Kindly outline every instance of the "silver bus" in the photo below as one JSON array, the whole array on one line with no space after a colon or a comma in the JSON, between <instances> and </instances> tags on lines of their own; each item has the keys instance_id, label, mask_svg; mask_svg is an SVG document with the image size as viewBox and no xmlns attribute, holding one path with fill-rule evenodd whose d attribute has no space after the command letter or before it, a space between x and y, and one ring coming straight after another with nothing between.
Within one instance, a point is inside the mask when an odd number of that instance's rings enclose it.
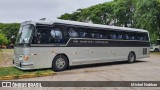
<instances>
[{"instance_id":1,"label":"silver bus","mask_svg":"<svg viewBox=\"0 0 160 90\"><path fill-rule=\"evenodd\" d=\"M27 21L22 23L17 37L16 42L14 49L14 58L13 62L14 66L20 69L25 70L37 69L46 68L51 68L55 71L61 71L66 69L70 66L81 65L83 64L100 63L118 61L129 61L127 62L131 63L135 62L137 58L138 59L149 57L149 46L150 48L149 40L149 36L148 31L140 29L129 28L112 26L95 24L79 22L74 21L62 20L56 19L58 20L48 21L45 20L41 21Z\"/></svg>"}]
</instances>

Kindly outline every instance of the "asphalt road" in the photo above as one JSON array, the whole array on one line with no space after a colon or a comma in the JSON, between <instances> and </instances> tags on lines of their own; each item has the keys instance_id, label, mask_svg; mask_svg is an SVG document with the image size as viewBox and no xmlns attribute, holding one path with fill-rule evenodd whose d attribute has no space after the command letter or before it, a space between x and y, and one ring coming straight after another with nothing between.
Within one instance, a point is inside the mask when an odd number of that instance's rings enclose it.
<instances>
[{"instance_id":1,"label":"asphalt road","mask_svg":"<svg viewBox=\"0 0 160 90\"><path fill-rule=\"evenodd\" d=\"M41 77L25 79L20 79L17 81L160 81L160 54L151 54L149 58L148 58L137 60L137 62L132 64L129 64L125 62L118 62L99 64L85 65L81 66L71 67L71 69L66 71L60 72L57 73L57 75L51 76ZM53 87L51 88L28 88L26 89L37 90L45 90L43 89L50 90L73 90L77 89L82 90L80 89L87 90L128 90L160 90L160 88L150 87L151 88L141 87L118 87L109 87L111 88L105 87L64 87ZM5 88L5 90L9 90L10 89L15 90L19 89L20 90L25 90L25 88Z\"/></svg>"}]
</instances>

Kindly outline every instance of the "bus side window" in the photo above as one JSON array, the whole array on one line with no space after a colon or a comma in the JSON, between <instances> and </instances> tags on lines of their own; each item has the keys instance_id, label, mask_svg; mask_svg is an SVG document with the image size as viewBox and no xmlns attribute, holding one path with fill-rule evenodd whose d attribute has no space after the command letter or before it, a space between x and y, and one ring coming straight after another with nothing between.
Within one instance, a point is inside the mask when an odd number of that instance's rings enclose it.
<instances>
[{"instance_id":1,"label":"bus side window","mask_svg":"<svg viewBox=\"0 0 160 90\"><path fill-rule=\"evenodd\" d=\"M138 40L140 40L140 36L138 36Z\"/></svg>"},{"instance_id":2,"label":"bus side window","mask_svg":"<svg viewBox=\"0 0 160 90\"><path fill-rule=\"evenodd\" d=\"M41 36L39 32L38 33L34 35L32 40L32 44L36 44L40 43L40 40Z\"/></svg>"},{"instance_id":3,"label":"bus side window","mask_svg":"<svg viewBox=\"0 0 160 90\"><path fill-rule=\"evenodd\" d=\"M47 44L49 40L48 39L47 32L44 32L47 30L43 29L38 29L38 32L36 36L35 35L33 39L35 39L32 41L35 41L31 43L35 44Z\"/></svg>"},{"instance_id":4,"label":"bus side window","mask_svg":"<svg viewBox=\"0 0 160 90\"><path fill-rule=\"evenodd\" d=\"M132 40L132 36L130 32L128 34L128 40Z\"/></svg>"},{"instance_id":5,"label":"bus side window","mask_svg":"<svg viewBox=\"0 0 160 90\"><path fill-rule=\"evenodd\" d=\"M122 32L118 32L117 35L117 39L123 39L123 35Z\"/></svg>"},{"instance_id":6,"label":"bus side window","mask_svg":"<svg viewBox=\"0 0 160 90\"><path fill-rule=\"evenodd\" d=\"M96 33L95 38L99 39L100 38L100 34L98 33Z\"/></svg>"},{"instance_id":7,"label":"bus side window","mask_svg":"<svg viewBox=\"0 0 160 90\"><path fill-rule=\"evenodd\" d=\"M129 35L129 40L135 40L135 36L134 32L130 32Z\"/></svg>"},{"instance_id":8,"label":"bus side window","mask_svg":"<svg viewBox=\"0 0 160 90\"><path fill-rule=\"evenodd\" d=\"M138 33L135 33L135 40L139 40L139 38L140 38Z\"/></svg>"},{"instance_id":9,"label":"bus side window","mask_svg":"<svg viewBox=\"0 0 160 90\"><path fill-rule=\"evenodd\" d=\"M116 39L116 35L117 34L114 33L110 34L111 39Z\"/></svg>"},{"instance_id":10,"label":"bus side window","mask_svg":"<svg viewBox=\"0 0 160 90\"><path fill-rule=\"evenodd\" d=\"M50 33L51 35L50 43L62 43L63 36L61 31L57 29L52 29Z\"/></svg>"},{"instance_id":11,"label":"bus side window","mask_svg":"<svg viewBox=\"0 0 160 90\"><path fill-rule=\"evenodd\" d=\"M100 39L107 39L107 36L105 34L101 34L99 35Z\"/></svg>"},{"instance_id":12,"label":"bus side window","mask_svg":"<svg viewBox=\"0 0 160 90\"><path fill-rule=\"evenodd\" d=\"M95 38L99 39L100 38L100 34L95 32L93 33L91 33L91 38Z\"/></svg>"},{"instance_id":13,"label":"bus side window","mask_svg":"<svg viewBox=\"0 0 160 90\"><path fill-rule=\"evenodd\" d=\"M133 34L132 39L133 40L135 40L135 36Z\"/></svg>"},{"instance_id":14,"label":"bus side window","mask_svg":"<svg viewBox=\"0 0 160 90\"><path fill-rule=\"evenodd\" d=\"M95 38L95 33L91 33L91 38Z\"/></svg>"},{"instance_id":15,"label":"bus side window","mask_svg":"<svg viewBox=\"0 0 160 90\"><path fill-rule=\"evenodd\" d=\"M40 39L41 43L40 41L41 44L46 44L47 42L47 36L45 32L42 32L41 35L41 41Z\"/></svg>"},{"instance_id":16,"label":"bus side window","mask_svg":"<svg viewBox=\"0 0 160 90\"><path fill-rule=\"evenodd\" d=\"M105 35L105 39L110 39L110 33L107 31L105 31L104 34Z\"/></svg>"},{"instance_id":17,"label":"bus side window","mask_svg":"<svg viewBox=\"0 0 160 90\"><path fill-rule=\"evenodd\" d=\"M78 33L77 32L74 28L69 28L68 31L68 33L71 38L74 37L79 37Z\"/></svg>"},{"instance_id":18,"label":"bus side window","mask_svg":"<svg viewBox=\"0 0 160 90\"><path fill-rule=\"evenodd\" d=\"M86 32L79 32L81 38L85 38L88 37Z\"/></svg>"},{"instance_id":19,"label":"bus side window","mask_svg":"<svg viewBox=\"0 0 160 90\"><path fill-rule=\"evenodd\" d=\"M125 34L125 40L128 40L129 39L129 35L127 34Z\"/></svg>"},{"instance_id":20,"label":"bus side window","mask_svg":"<svg viewBox=\"0 0 160 90\"><path fill-rule=\"evenodd\" d=\"M148 36L149 35L145 33L144 38L145 41L148 41L149 40Z\"/></svg>"},{"instance_id":21,"label":"bus side window","mask_svg":"<svg viewBox=\"0 0 160 90\"><path fill-rule=\"evenodd\" d=\"M146 33L142 34L142 36L144 38L141 38L142 40L147 41L149 40L148 35L149 34Z\"/></svg>"},{"instance_id":22,"label":"bus side window","mask_svg":"<svg viewBox=\"0 0 160 90\"><path fill-rule=\"evenodd\" d=\"M140 39L138 40L143 40L143 36L144 35L140 34Z\"/></svg>"}]
</instances>

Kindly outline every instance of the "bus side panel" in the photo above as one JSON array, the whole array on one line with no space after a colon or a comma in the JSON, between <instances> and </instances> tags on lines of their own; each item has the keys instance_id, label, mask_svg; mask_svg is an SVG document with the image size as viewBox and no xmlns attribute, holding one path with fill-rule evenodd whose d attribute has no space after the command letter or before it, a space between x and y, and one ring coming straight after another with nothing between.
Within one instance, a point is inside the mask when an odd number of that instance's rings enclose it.
<instances>
[{"instance_id":1,"label":"bus side panel","mask_svg":"<svg viewBox=\"0 0 160 90\"><path fill-rule=\"evenodd\" d=\"M30 54L31 52L30 59L33 63L34 61L34 67L35 69L44 68L51 68L53 58L57 55L54 53L53 54L54 48L52 47L31 47Z\"/></svg>"},{"instance_id":2,"label":"bus side panel","mask_svg":"<svg viewBox=\"0 0 160 90\"><path fill-rule=\"evenodd\" d=\"M42 68L51 68L52 66L52 62L54 58L57 54L66 54L69 59L70 66L77 65L87 64L96 63L108 62L117 61L124 61L128 59L128 56L129 52L134 51L137 59L144 58L149 56L149 47L146 47L147 49L148 50L146 55L143 55L143 48L145 47L39 47L32 47L30 51L31 54L30 59L33 63L34 62L35 69Z\"/></svg>"},{"instance_id":3,"label":"bus side panel","mask_svg":"<svg viewBox=\"0 0 160 90\"><path fill-rule=\"evenodd\" d=\"M73 48L69 50L71 50L69 54L68 54L72 62L72 65L79 65L83 64L98 63L105 62L120 61L124 61L128 60L128 56L131 51L135 52L135 54L137 59L149 57L149 47L145 47L147 48L147 54L145 55L144 56L143 51L144 47L90 47L86 48L82 47L77 47L77 49ZM73 53L76 52L76 54Z\"/></svg>"}]
</instances>

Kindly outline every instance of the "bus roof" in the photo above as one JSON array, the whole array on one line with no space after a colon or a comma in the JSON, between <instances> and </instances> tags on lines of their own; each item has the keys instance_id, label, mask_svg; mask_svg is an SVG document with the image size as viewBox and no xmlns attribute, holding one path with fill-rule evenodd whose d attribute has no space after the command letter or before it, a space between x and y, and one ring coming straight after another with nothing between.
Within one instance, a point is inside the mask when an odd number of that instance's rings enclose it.
<instances>
[{"instance_id":1,"label":"bus roof","mask_svg":"<svg viewBox=\"0 0 160 90\"><path fill-rule=\"evenodd\" d=\"M106 25L96 24L81 22L67 20L56 19L54 20L46 21L46 20L32 21L31 20L32 23L41 24L51 25L55 23L69 24L74 25L84 26L91 27L103 28L107 28L121 30L133 31L144 32L149 32L147 30L132 28L123 27L113 26Z\"/></svg>"}]
</instances>

